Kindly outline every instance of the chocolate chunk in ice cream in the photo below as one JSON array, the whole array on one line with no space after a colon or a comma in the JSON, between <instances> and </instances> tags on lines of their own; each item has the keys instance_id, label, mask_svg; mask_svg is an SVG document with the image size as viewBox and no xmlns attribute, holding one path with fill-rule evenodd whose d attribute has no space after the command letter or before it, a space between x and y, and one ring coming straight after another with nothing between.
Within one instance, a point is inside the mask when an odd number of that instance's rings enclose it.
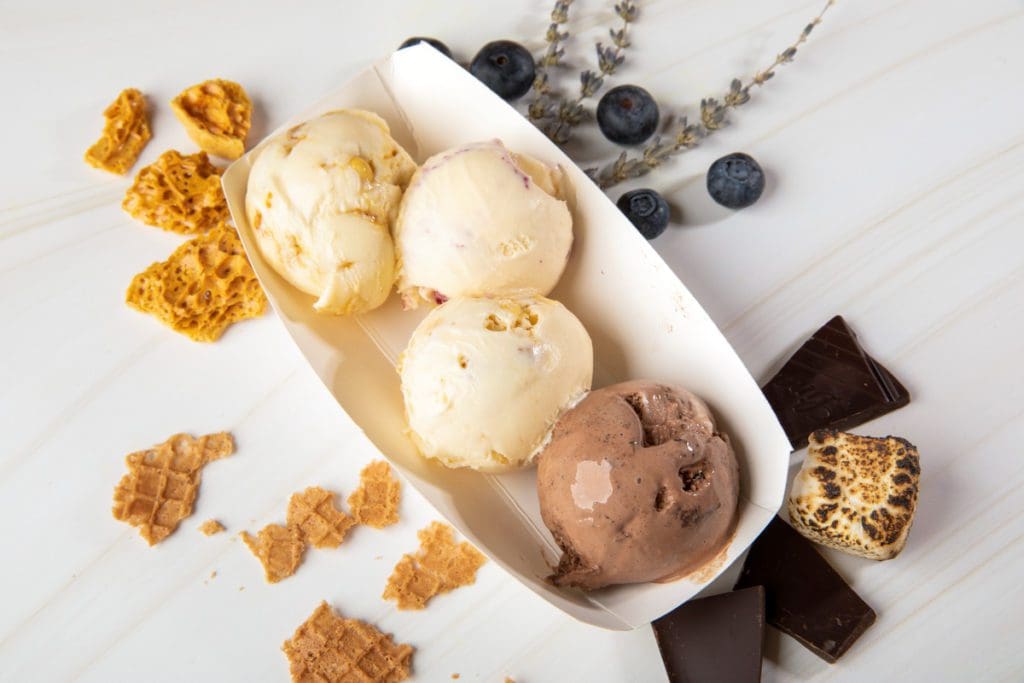
<instances>
[{"instance_id":1,"label":"chocolate chunk in ice cream","mask_svg":"<svg viewBox=\"0 0 1024 683\"><path fill-rule=\"evenodd\" d=\"M538 457L538 490L542 517L564 554L551 580L557 585L593 589L615 584L675 579L696 569L719 553L732 533L737 506L739 483L738 463L727 437L716 430L714 420L703 401L686 390L640 379L594 390L556 422L550 441Z\"/></svg>"},{"instance_id":2,"label":"chocolate chunk in ice cream","mask_svg":"<svg viewBox=\"0 0 1024 683\"><path fill-rule=\"evenodd\" d=\"M835 316L802 345L771 380L762 389L795 449L806 447L809 433L819 429L847 430L907 405L910 401L909 392L889 371L865 352L852 331L841 316Z\"/></svg>"}]
</instances>

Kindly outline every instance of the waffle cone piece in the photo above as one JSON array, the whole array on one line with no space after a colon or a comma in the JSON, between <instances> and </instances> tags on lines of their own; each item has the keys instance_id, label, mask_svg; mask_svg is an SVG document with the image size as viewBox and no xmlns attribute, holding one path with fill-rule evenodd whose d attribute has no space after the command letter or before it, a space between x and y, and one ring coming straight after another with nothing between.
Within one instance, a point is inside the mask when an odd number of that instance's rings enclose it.
<instances>
[{"instance_id":1,"label":"waffle cone piece","mask_svg":"<svg viewBox=\"0 0 1024 683\"><path fill-rule=\"evenodd\" d=\"M308 619L297 629L292 637L283 644L282 648L289 660L292 680L296 682L397 683L409 677L414 648L406 644L395 644L390 634L384 634L374 626L358 620L340 617L323 601Z\"/></svg>"},{"instance_id":2,"label":"waffle cone piece","mask_svg":"<svg viewBox=\"0 0 1024 683\"><path fill-rule=\"evenodd\" d=\"M374 461L362 469L360 476L360 486L348 497L348 504L353 516L358 523L377 528L382 528L399 522L398 507L400 496L400 483L395 478L389 465L384 461Z\"/></svg>"},{"instance_id":3,"label":"waffle cone piece","mask_svg":"<svg viewBox=\"0 0 1024 683\"><path fill-rule=\"evenodd\" d=\"M305 542L299 529L295 527L269 524L254 537L244 530L240 535L245 544L260 561L263 566L267 582L276 583L294 574L301 562L305 548Z\"/></svg>"},{"instance_id":4,"label":"waffle cone piece","mask_svg":"<svg viewBox=\"0 0 1024 683\"><path fill-rule=\"evenodd\" d=\"M350 528L356 524L356 520L334 507L335 494L320 487L309 487L302 492L291 495L287 512L287 524L300 530L304 538L317 548L336 548L341 544Z\"/></svg>"},{"instance_id":5,"label":"waffle cone piece","mask_svg":"<svg viewBox=\"0 0 1024 683\"><path fill-rule=\"evenodd\" d=\"M164 442L150 449L129 454L125 459L129 471L115 487L113 513L114 518L139 528L140 535L152 546L171 534L182 520L191 515L200 483L201 470L207 463L231 455L234 450L234 440L228 432L205 435L197 439L187 434L176 434Z\"/></svg>"},{"instance_id":6,"label":"waffle cone piece","mask_svg":"<svg viewBox=\"0 0 1024 683\"><path fill-rule=\"evenodd\" d=\"M452 527L436 521L418 532L420 547L416 554L405 554L393 570L383 594L383 599L396 601L400 610L423 609L432 597L475 582L476 572L486 561L485 557L468 542L455 543Z\"/></svg>"}]
</instances>

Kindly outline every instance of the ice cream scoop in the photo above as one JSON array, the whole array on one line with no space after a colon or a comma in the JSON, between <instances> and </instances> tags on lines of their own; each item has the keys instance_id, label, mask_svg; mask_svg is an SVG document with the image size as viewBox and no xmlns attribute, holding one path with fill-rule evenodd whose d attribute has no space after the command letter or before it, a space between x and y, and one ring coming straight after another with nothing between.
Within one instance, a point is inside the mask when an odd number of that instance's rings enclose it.
<instances>
[{"instance_id":1,"label":"ice cream scoop","mask_svg":"<svg viewBox=\"0 0 1024 683\"><path fill-rule=\"evenodd\" d=\"M470 144L438 154L427 160L409 183L394 230L399 260L398 287L408 308L422 301L434 303L461 296L507 296L528 293L546 295L553 289L565 267L573 239L571 215L564 196L562 170L526 156L510 152L499 140Z\"/></svg>"},{"instance_id":2,"label":"ice cream scoop","mask_svg":"<svg viewBox=\"0 0 1024 683\"><path fill-rule=\"evenodd\" d=\"M509 471L529 464L561 413L588 392L592 382L593 355L590 337L578 319L561 304L539 296L507 298L455 298L431 311L416 329L398 364L410 433L422 454L452 467L465 467L488 472Z\"/></svg>"},{"instance_id":3,"label":"ice cream scoop","mask_svg":"<svg viewBox=\"0 0 1024 683\"><path fill-rule=\"evenodd\" d=\"M259 249L269 264L293 286L318 298L313 307L323 313L350 314L368 311L382 304L390 292L395 276L395 254L391 231L403 191L417 167L409 155L391 136L387 124L376 114L359 110L337 110L299 125L269 140L257 154L249 176L245 201L246 213Z\"/></svg>"},{"instance_id":4,"label":"ice cream scoop","mask_svg":"<svg viewBox=\"0 0 1024 683\"><path fill-rule=\"evenodd\" d=\"M550 441L538 456L538 491L542 518L563 552L552 579L556 585L593 589L615 584L667 580L688 574L715 556L731 536L737 508L739 477L737 460L727 437L718 432L706 403L685 389L640 379L594 390L556 422Z\"/></svg>"}]
</instances>

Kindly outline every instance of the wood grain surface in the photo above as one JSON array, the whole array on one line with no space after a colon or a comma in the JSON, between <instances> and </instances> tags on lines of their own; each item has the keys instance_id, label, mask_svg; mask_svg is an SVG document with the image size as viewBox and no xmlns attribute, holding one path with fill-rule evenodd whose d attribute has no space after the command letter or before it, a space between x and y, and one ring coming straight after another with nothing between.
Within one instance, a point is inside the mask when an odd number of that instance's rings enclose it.
<instances>
[{"instance_id":1,"label":"wood grain surface","mask_svg":"<svg viewBox=\"0 0 1024 683\"><path fill-rule=\"evenodd\" d=\"M415 532L435 517L419 497L406 491L400 525L383 531L359 527L339 550L312 552L296 577L271 587L236 535L283 519L288 494L312 483L348 493L375 451L319 384L272 315L234 327L215 345L195 345L121 303L131 275L167 255L182 238L133 222L118 206L129 181L89 169L80 158L101 130L101 111L123 87L140 87L154 106L154 136L136 169L169 148L194 150L166 103L185 86L215 76L243 82L256 103L253 140L413 34L437 36L466 60L488 39L513 38L539 49L550 7L547 0L251 3L0 2L0 147L5 155L0 170L0 540L0 681L287 680L281 644L322 598L416 646L415 680L515 681L665 681L650 628L617 634L577 624L488 564L474 586L437 599L422 613L399 612L378 597L396 559L416 547ZM803 338L836 313L844 314L871 352L907 385L915 398L909 407L860 428L861 433L903 435L920 447L923 475L918 517L903 555L883 564L823 551L880 617L840 663L829 665L769 628L765 681L1024 681L1024 458L1024 94L1024 5L1018 0L841 0L790 65L731 116L731 125L642 181L611 190L650 185L667 196L676 215L655 247L702 302L757 378L764 381ZM627 62L613 82L644 84L669 113L694 115L698 101L770 61L820 8L819 0L643 0ZM238 437L237 455L207 467L196 512L167 542L152 550L109 513L112 488L123 472L123 456L181 431L205 433L227 429ZM705 194L704 173L713 159L740 149L757 157L769 173L768 190L756 206L735 214L719 210ZM582 66L612 23L611 2L577 0L572 9L570 63ZM616 154L591 131L569 149L586 166ZM225 522L228 532L207 538L195 529L210 516ZM563 74L565 88L577 84L574 69Z\"/></svg>"}]
</instances>

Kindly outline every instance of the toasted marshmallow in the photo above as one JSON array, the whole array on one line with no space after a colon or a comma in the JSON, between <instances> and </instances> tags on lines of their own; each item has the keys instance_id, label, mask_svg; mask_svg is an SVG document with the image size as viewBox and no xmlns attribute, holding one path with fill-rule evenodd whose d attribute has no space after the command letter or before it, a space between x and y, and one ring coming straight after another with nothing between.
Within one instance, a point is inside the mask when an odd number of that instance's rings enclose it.
<instances>
[{"instance_id":1,"label":"toasted marshmallow","mask_svg":"<svg viewBox=\"0 0 1024 683\"><path fill-rule=\"evenodd\" d=\"M791 524L805 537L820 544L869 559L884 560L893 558L903 549L914 517L918 495L920 468L917 448L904 439L890 436L883 438L867 437L831 430L820 430L810 436L808 454L792 486L788 500L788 508Z\"/></svg>"}]
</instances>

